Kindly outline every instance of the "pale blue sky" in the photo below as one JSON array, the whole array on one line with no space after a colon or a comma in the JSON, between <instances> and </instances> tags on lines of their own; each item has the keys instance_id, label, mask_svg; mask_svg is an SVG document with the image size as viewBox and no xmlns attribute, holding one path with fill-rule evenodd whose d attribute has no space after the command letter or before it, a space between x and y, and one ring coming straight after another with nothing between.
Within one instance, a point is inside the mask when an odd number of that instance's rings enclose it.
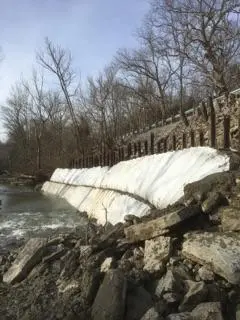
<instances>
[{"instance_id":1,"label":"pale blue sky","mask_svg":"<svg viewBox=\"0 0 240 320\"><path fill-rule=\"evenodd\" d=\"M133 47L137 44L134 35L136 28L140 26L144 16L148 10L149 4L148 0L1 0L0 21L0 45L4 54L4 59L0 65L0 104L3 105L11 87L22 75L28 77L31 73L32 67L34 63L36 50L43 46L45 36L48 36L51 41L71 50L74 61L74 66L81 72L82 80L88 75L97 74L112 59L118 48L125 47ZM3 128L0 124L0 140L2 137Z\"/></svg>"}]
</instances>

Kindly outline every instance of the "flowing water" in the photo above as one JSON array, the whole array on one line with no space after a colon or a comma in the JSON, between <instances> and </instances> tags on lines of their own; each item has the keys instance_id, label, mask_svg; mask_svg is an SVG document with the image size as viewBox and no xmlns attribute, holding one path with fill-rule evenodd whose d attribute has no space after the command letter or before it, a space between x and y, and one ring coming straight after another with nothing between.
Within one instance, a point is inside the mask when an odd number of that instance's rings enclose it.
<instances>
[{"instance_id":1,"label":"flowing water","mask_svg":"<svg viewBox=\"0 0 240 320\"><path fill-rule=\"evenodd\" d=\"M18 187L6 185L0 185L0 251L16 244L20 239L27 238L31 236L46 236L63 232L73 230L78 226L86 223L86 220L71 206L64 200L59 198L47 196L26 187Z\"/></svg>"}]
</instances>

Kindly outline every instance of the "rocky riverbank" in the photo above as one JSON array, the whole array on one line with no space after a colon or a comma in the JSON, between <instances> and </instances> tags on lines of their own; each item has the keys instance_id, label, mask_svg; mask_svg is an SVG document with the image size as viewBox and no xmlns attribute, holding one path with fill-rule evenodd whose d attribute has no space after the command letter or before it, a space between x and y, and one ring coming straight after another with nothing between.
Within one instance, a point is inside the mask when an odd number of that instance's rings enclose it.
<instances>
[{"instance_id":1,"label":"rocky riverbank","mask_svg":"<svg viewBox=\"0 0 240 320\"><path fill-rule=\"evenodd\" d=\"M239 217L240 203L240 172L215 174L194 183L185 186L184 197L178 204L163 210L153 210L150 215L141 219L134 216L125 216L125 222L114 226L108 225L101 227L90 221L88 225L78 228L75 232L55 237L31 239L22 246L1 257L0 308L1 319L22 320L58 319L107 320L160 320L197 319L201 320L240 319L240 221Z\"/></svg>"}]
</instances>

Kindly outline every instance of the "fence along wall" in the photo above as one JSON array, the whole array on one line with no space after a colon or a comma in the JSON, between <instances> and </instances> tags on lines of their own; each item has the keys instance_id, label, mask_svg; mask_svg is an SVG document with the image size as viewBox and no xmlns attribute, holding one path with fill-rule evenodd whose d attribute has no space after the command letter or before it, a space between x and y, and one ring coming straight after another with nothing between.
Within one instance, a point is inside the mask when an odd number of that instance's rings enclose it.
<instances>
[{"instance_id":1,"label":"fence along wall","mask_svg":"<svg viewBox=\"0 0 240 320\"><path fill-rule=\"evenodd\" d=\"M218 149L227 149L232 148L240 151L240 136L239 132L240 126L240 89L231 92L228 96L224 96L214 99L210 96L207 101L203 101L199 107L193 113L193 109L186 112L189 122L189 126L185 126L183 122L179 120L180 116L177 116L167 119L165 126L162 126L161 136L153 132L146 133L135 137L129 137L122 146L118 146L111 150L105 149L103 153L92 153L78 159L74 159L70 166L73 168L88 168L96 166L111 166L121 161L152 154L157 154L197 146L209 146ZM177 123L171 131L168 127L178 119Z\"/></svg>"}]
</instances>

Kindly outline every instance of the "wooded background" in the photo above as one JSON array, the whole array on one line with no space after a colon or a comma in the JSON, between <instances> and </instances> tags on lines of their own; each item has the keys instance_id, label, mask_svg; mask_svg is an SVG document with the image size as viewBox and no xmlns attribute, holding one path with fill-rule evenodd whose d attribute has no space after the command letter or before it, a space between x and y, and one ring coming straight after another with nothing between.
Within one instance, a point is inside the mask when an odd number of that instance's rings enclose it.
<instances>
[{"instance_id":1,"label":"wooded background","mask_svg":"<svg viewBox=\"0 0 240 320\"><path fill-rule=\"evenodd\" d=\"M33 173L39 171L50 172L57 167L68 167L73 160L94 153L102 153L106 149L112 151L121 146L121 138L128 133L155 124L160 121L164 123L168 117L178 114L186 127L190 125L184 111L197 106L208 96L216 97L222 95L227 95L231 91L240 87L240 28L239 24L240 10L239 1L231 0L153 0L140 29L136 31L139 46L135 49L121 48L97 77L89 77L84 83L80 83L80 77L75 71L71 52L54 43L47 38L43 47L36 55L36 67L33 71L31 79L23 79L15 84L2 111L3 122L8 134L8 141L0 145L1 150L0 169L8 167L11 171ZM54 85L57 79L58 85Z\"/></svg>"}]
</instances>

